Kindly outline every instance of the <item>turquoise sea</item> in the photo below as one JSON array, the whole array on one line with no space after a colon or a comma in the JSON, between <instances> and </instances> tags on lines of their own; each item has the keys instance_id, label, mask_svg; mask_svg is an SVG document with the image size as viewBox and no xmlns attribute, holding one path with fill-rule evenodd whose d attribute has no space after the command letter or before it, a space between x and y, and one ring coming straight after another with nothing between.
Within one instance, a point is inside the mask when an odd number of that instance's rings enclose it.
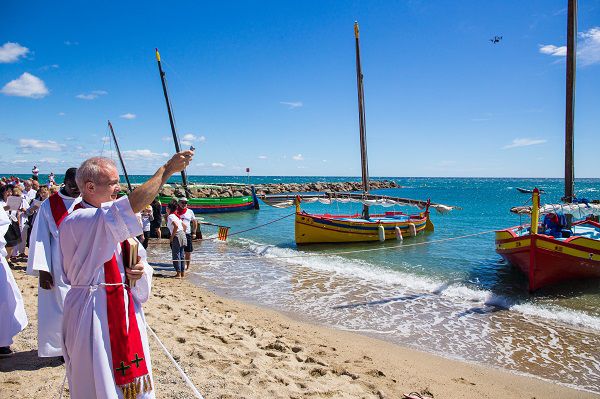
<instances>
[{"instance_id":1,"label":"turquoise sea","mask_svg":"<svg viewBox=\"0 0 600 399\"><path fill-rule=\"evenodd\" d=\"M545 189L542 202L558 202L563 193L563 181L559 179L453 178L421 178L387 177L398 182L403 188L375 191L384 194L421 199L427 199L464 208L446 215L432 214L435 232L398 242L295 247L293 216L237 235L232 233L256 227L293 213L294 208L280 209L261 204L260 210L203 217L206 221L232 227L227 242L208 240L198 244L190 277L196 284L228 297L275 309L300 319L341 329L353 331L452 358L456 358L535 376L600 394L600 280L574 282L541 290L532 295L527 293L527 281L516 269L504 263L494 250L494 230L528 222L509 212L510 207L527 203L531 196L517 192L516 187ZM347 177L250 177L251 184L359 180ZM326 205L314 203L303 208L314 213L360 212L360 204L340 204ZM576 195L590 199L600 198L600 179L576 180ZM247 177L191 176L190 182L217 183L247 183ZM157 264L169 264L169 247L155 246L150 253ZM216 234L215 227L205 227L204 237ZM147 176L132 176L132 182L143 182ZM484 234L444 241L438 241L476 233Z\"/></svg>"}]
</instances>

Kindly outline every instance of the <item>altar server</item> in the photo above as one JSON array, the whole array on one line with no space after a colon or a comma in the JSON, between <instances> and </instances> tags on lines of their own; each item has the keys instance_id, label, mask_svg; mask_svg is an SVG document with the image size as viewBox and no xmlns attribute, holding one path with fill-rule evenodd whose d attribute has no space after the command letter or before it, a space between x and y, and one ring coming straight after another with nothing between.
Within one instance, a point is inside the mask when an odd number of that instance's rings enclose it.
<instances>
[{"instance_id":1,"label":"altar server","mask_svg":"<svg viewBox=\"0 0 600 399\"><path fill-rule=\"evenodd\" d=\"M112 160L100 157L88 159L78 169L76 178L83 200L72 213L68 215L59 227L60 244L66 281L71 286L64 303L63 331L66 366L71 398L87 398L154 398L151 364L144 317L141 304L149 298L151 284L152 268L147 264L145 250L140 245L138 262L125 270L124 260L128 259L128 238L140 235L142 230L135 214L152 202L161 187L173 173L183 170L192 159L193 152L185 151L177 154L163 166L144 184L127 196L116 199L120 189L117 168Z\"/></svg>"},{"instance_id":2,"label":"altar server","mask_svg":"<svg viewBox=\"0 0 600 399\"><path fill-rule=\"evenodd\" d=\"M27 268L28 274L39 275L38 298L38 357L57 357L63 355L62 344L62 325L64 300L69 288L63 279L62 258L59 242L58 227L67 215L81 199L75 179L77 168L69 168L65 173L64 184L59 191L51 196L40 205L30 237L30 244Z\"/></svg>"}]
</instances>

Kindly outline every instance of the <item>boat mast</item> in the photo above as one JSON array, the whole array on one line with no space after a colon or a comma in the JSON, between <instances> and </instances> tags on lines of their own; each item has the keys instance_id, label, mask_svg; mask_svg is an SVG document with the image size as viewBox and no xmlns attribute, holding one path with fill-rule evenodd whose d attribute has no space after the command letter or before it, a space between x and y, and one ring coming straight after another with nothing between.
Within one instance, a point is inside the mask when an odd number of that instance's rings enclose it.
<instances>
[{"instance_id":1,"label":"boat mast","mask_svg":"<svg viewBox=\"0 0 600 399\"><path fill-rule=\"evenodd\" d=\"M161 62L160 55L156 47L156 57L160 75L164 95L168 112L169 119L174 142L176 151L178 154L181 150L179 140L175 127L173 114L171 105L169 100L166 82L165 73L162 68ZM190 193L187 182L187 176L184 168L181 173L183 185L185 192L189 195Z\"/></svg>"},{"instance_id":2,"label":"boat mast","mask_svg":"<svg viewBox=\"0 0 600 399\"><path fill-rule=\"evenodd\" d=\"M566 82L565 146L565 188L563 201L572 202L574 198L574 122L575 100L576 50L577 14L577 0L568 0L567 38Z\"/></svg>"},{"instance_id":3,"label":"boat mast","mask_svg":"<svg viewBox=\"0 0 600 399\"><path fill-rule=\"evenodd\" d=\"M364 194L368 194L369 190L369 181L368 166L367 151L365 119L364 98L363 76L361 67L359 37L359 28L358 23L356 20L354 24L356 55L357 86L358 98L359 124L360 134L361 164L361 169ZM367 205L363 205L363 219L369 219L369 208Z\"/></svg>"},{"instance_id":4,"label":"boat mast","mask_svg":"<svg viewBox=\"0 0 600 399\"><path fill-rule=\"evenodd\" d=\"M108 124L116 149L119 158L123 171L128 187L130 193L132 192L132 188L126 169L120 150L111 122L108 119Z\"/></svg>"}]
</instances>

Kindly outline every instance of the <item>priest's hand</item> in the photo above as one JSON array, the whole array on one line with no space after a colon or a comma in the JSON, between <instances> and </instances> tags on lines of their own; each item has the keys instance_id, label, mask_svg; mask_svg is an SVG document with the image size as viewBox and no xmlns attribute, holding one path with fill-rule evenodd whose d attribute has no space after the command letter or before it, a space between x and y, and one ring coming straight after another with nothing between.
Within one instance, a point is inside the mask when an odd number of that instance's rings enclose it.
<instances>
[{"instance_id":1,"label":"priest's hand","mask_svg":"<svg viewBox=\"0 0 600 399\"><path fill-rule=\"evenodd\" d=\"M192 160L194 155L194 151L190 150L186 150L175 154L165 165L165 174L169 175L169 176L177 172L179 172L186 168Z\"/></svg>"},{"instance_id":2,"label":"priest's hand","mask_svg":"<svg viewBox=\"0 0 600 399\"><path fill-rule=\"evenodd\" d=\"M54 285L53 282L53 278L51 274L47 272L43 271L39 271L39 286L43 289L48 290L52 289Z\"/></svg>"},{"instance_id":3,"label":"priest's hand","mask_svg":"<svg viewBox=\"0 0 600 399\"><path fill-rule=\"evenodd\" d=\"M148 205L152 202L159 192L162 185L167 182L168 178L177 172L181 171L187 167L193 159L194 151L188 150L176 154L164 165L160 167L157 171L148 181L137 188L129 195L129 202L134 213L140 212Z\"/></svg>"},{"instance_id":4,"label":"priest's hand","mask_svg":"<svg viewBox=\"0 0 600 399\"><path fill-rule=\"evenodd\" d=\"M137 280L138 280L143 276L144 272L144 265L141 261L141 257L139 255L137 258L137 263L133 266L130 268L126 268L126 274L131 284L134 285Z\"/></svg>"}]
</instances>

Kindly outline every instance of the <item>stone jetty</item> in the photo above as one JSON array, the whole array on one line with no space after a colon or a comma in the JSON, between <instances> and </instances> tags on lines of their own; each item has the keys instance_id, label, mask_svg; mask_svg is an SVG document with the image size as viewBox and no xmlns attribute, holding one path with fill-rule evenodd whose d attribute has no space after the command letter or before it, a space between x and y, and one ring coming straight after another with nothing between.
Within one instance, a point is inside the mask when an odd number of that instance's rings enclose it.
<instances>
[{"instance_id":1,"label":"stone jetty","mask_svg":"<svg viewBox=\"0 0 600 399\"><path fill-rule=\"evenodd\" d=\"M325 182L303 183L261 184L254 185L257 195L270 194L297 193L314 192L349 192L362 190L362 183L358 181L349 181L347 182ZM251 195L251 191L250 186L244 185L219 185L195 183L189 187L193 198L222 197L234 197L247 195ZM401 187L396 181L390 180L370 180L370 187L373 191L375 189L396 188ZM169 196L184 196L183 186L174 184L172 185L166 184L161 191L160 195ZM122 189L126 192L126 186L122 184Z\"/></svg>"}]
</instances>

